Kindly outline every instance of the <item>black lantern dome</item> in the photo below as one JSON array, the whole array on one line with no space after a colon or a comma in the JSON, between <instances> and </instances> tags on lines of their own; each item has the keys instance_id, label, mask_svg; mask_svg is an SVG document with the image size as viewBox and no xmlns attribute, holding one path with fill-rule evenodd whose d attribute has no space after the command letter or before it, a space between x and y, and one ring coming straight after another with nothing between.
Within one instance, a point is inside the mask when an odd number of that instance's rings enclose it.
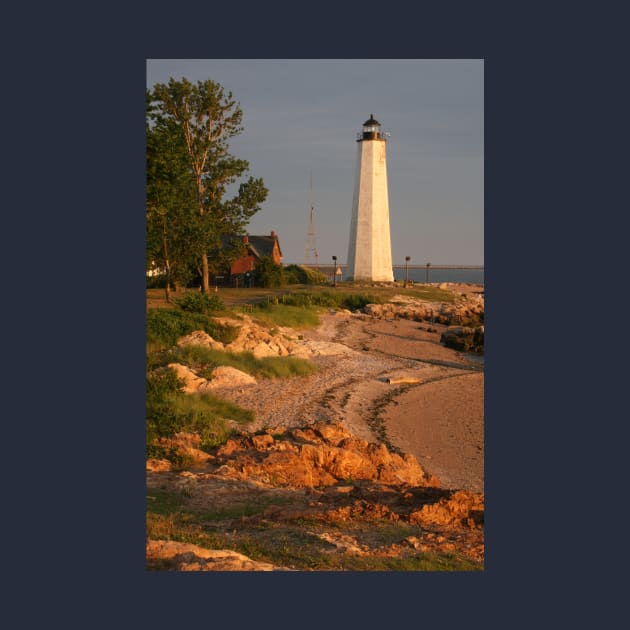
<instances>
[{"instance_id":1,"label":"black lantern dome","mask_svg":"<svg viewBox=\"0 0 630 630\"><path fill-rule=\"evenodd\" d=\"M384 139L383 135L381 132L381 125L374 117L372 113L369 119L363 123L362 132L357 139L358 141L365 140L380 140Z\"/></svg>"}]
</instances>

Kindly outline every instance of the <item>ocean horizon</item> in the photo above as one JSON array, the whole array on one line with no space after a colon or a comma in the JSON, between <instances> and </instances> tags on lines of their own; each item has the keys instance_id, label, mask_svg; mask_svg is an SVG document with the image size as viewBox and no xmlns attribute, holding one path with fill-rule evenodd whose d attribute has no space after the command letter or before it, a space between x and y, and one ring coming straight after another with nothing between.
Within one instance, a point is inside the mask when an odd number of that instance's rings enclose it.
<instances>
[{"instance_id":1,"label":"ocean horizon","mask_svg":"<svg viewBox=\"0 0 630 630\"><path fill-rule=\"evenodd\" d=\"M410 268L408 271L408 278L410 282L417 283L435 283L448 282L484 285L484 269L470 269L462 268L442 269L430 267L427 274L426 266L422 268ZM393 271L395 281L405 281L405 268L394 268ZM328 275L332 272L332 265L320 265L319 268L321 272ZM345 275L346 265L341 264L342 276L337 278L342 281L345 279ZM313 268L315 265L307 265Z\"/></svg>"},{"instance_id":2,"label":"ocean horizon","mask_svg":"<svg viewBox=\"0 0 630 630\"><path fill-rule=\"evenodd\" d=\"M484 284L484 269L437 269L429 268L427 281L427 269L408 269L408 280L416 283L433 282L448 282L461 283ZM395 280L405 281L405 269L393 269Z\"/></svg>"}]
</instances>

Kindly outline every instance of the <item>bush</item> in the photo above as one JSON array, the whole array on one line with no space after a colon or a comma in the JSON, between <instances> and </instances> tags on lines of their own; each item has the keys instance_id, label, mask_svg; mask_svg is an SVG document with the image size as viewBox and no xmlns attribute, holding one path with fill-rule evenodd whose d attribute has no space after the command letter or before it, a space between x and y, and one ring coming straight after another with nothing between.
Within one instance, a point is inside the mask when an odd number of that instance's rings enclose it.
<instances>
[{"instance_id":1,"label":"bush","mask_svg":"<svg viewBox=\"0 0 630 630\"><path fill-rule=\"evenodd\" d=\"M328 280L326 276L320 272L303 266L292 264L283 268L283 272L284 284L306 284L315 285L328 284Z\"/></svg>"},{"instance_id":2,"label":"bush","mask_svg":"<svg viewBox=\"0 0 630 630\"><path fill-rule=\"evenodd\" d=\"M283 286L283 269L280 265L276 264L272 258L268 256L263 256L257 264L254 277L257 285L266 288L273 288Z\"/></svg>"},{"instance_id":3,"label":"bush","mask_svg":"<svg viewBox=\"0 0 630 630\"><path fill-rule=\"evenodd\" d=\"M197 313L206 314L224 310L225 306L218 296L215 295L209 296L205 293L200 291L186 291L183 297L173 300L183 311Z\"/></svg>"},{"instance_id":4,"label":"bush","mask_svg":"<svg viewBox=\"0 0 630 630\"><path fill-rule=\"evenodd\" d=\"M253 412L244 409L232 403L210 395L191 395L182 393L182 383L170 368L160 368L147 373L146 420L146 434L147 456L153 457L173 455L159 445L159 438L171 436L180 431L200 434L202 448L210 448L224 443L231 432L226 420L233 420L239 423L248 423L254 419Z\"/></svg>"},{"instance_id":5,"label":"bush","mask_svg":"<svg viewBox=\"0 0 630 630\"><path fill-rule=\"evenodd\" d=\"M169 400L174 396L182 394L183 383L176 375L174 371L167 368L163 368L147 373L146 392L146 428L147 456L161 456L165 454L155 443L159 437L165 437L171 435L179 430L177 418L170 408Z\"/></svg>"},{"instance_id":6,"label":"bush","mask_svg":"<svg viewBox=\"0 0 630 630\"><path fill-rule=\"evenodd\" d=\"M179 337L189 334L196 330L202 330L218 341L225 343L231 343L238 335L239 327L219 324L210 317L204 314L171 309L150 309L146 315L146 331L147 343L153 351L174 346Z\"/></svg>"}]
</instances>

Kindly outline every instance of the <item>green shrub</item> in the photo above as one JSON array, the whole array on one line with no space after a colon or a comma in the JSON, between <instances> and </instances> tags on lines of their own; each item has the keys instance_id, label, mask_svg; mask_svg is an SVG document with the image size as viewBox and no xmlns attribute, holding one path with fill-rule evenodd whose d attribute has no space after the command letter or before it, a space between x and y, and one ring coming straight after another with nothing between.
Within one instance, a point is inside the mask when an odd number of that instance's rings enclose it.
<instances>
[{"instance_id":1,"label":"green shrub","mask_svg":"<svg viewBox=\"0 0 630 630\"><path fill-rule=\"evenodd\" d=\"M302 266L293 264L283 267L283 272L284 284L304 284L317 285L328 284L328 278L321 272Z\"/></svg>"},{"instance_id":2,"label":"green shrub","mask_svg":"<svg viewBox=\"0 0 630 630\"><path fill-rule=\"evenodd\" d=\"M254 277L256 285L267 288L281 287L284 283L283 274L283 268L279 265L269 256L263 256L256 266Z\"/></svg>"},{"instance_id":3,"label":"green shrub","mask_svg":"<svg viewBox=\"0 0 630 630\"><path fill-rule=\"evenodd\" d=\"M225 343L231 343L237 337L239 328L235 326L230 326L219 324L210 317L204 314L170 309L152 309L146 312L146 330L147 344L152 351L170 347L175 344L178 338L197 330L202 330L218 341Z\"/></svg>"},{"instance_id":4,"label":"green shrub","mask_svg":"<svg viewBox=\"0 0 630 630\"><path fill-rule=\"evenodd\" d=\"M169 401L173 396L182 395L183 382L177 378L175 372L167 368L162 368L148 373L146 383L146 432L147 456L158 457L165 454L161 448L154 443L160 437L170 436L179 430L178 419L171 409Z\"/></svg>"},{"instance_id":5,"label":"green shrub","mask_svg":"<svg viewBox=\"0 0 630 630\"><path fill-rule=\"evenodd\" d=\"M173 300L183 311L206 314L224 310L224 304L218 296L214 295L210 296L203 292L199 291L186 291L183 297L178 299Z\"/></svg>"},{"instance_id":6,"label":"green shrub","mask_svg":"<svg viewBox=\"0 0 630 630\"><path fill-rule=\"evenodd\" d=\"M147 457L171 457L169 451L157 443L160 437L169 437L180 431L200 434L202 448L210 448L224 443L231 431L226 421L233 420L239 423L248 423L254 419L253 413L234 404L211 395L186 394L182 392L182 383L171 368L160 368L147 373L146 420Z\"/></svg>"}]
</instances>

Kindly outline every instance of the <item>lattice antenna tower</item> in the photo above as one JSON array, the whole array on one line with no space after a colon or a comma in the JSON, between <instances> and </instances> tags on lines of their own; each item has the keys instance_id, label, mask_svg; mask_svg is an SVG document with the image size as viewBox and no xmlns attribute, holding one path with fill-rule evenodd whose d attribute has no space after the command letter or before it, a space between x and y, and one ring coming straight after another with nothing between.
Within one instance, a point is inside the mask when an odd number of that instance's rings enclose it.
<instances>
[{"instance_id":1,"label":"lattice antenna tower","mask_svg":"<svg viewBox=\"0 0 630 630\"><path fill-rule=\"evenodd\" d=\"M308 228L305 252L305 264L311 264L311 255L314 259L316 269L318 269L318 255L316 243L316 234L314 222L314 209L312 183L312 171L310 175L309 210L309 224Z\"/></svg>"}]
</instances>

